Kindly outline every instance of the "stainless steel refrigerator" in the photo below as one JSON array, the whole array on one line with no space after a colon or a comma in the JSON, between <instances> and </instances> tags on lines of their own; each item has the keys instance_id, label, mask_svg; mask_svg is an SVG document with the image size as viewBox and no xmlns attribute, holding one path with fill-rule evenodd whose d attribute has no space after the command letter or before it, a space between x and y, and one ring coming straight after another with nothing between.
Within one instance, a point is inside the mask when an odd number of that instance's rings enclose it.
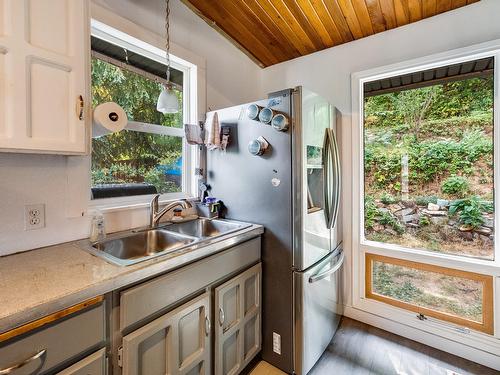
<instances>
[{"instance_id":1,"label":"stainless steel refrigerator","mask_svg":"<svg viewBox=\"0 0 500 375\"><path fill-rule=\"evenodd\" d=\"M341 273L343 258L340 216L340 163L337 142L341 128L341 115L327 100L301 87L269 94L268 99L215 111L225 132L229 129L230 144L225 152L217 150L207 152L207 180L211 195L222 200L226 209L224 217L261 224L266 228L262 243L263 279L262 358L285 372L302 375L308 373L329 344L338 326L342 312L341 289Z\"/></svg>"}]
</instances>

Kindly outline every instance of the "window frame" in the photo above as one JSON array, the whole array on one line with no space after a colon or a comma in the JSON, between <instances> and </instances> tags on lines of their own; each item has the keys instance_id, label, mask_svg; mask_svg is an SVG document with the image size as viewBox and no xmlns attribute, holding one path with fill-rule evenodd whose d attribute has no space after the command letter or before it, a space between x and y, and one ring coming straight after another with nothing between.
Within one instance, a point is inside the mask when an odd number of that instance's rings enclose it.
<instances>
[{"instance_id":1,"label":"window frame","mask_svg":"<svg viewBox=\"0 0 500 375\"><path fill-rule=\"evenodd\" d=\"M168 127L136 121L128 121L127 130L178 137L182 137L182 155L183 159L182 182L182 192L160 194L160 203L178 199L192 198L196 196L197 191L194 173L196 164L199 160L199 156L194 147L190 147L186 141L183 128ZM91 35L98 38L158 62L166 65L166 55L165 51L94 19L91 19ZM197 66L170 53L171 67L183 73L183 123L197 123ZM131 208L145 206L150 202L152 195L136 195L136 196L90 199L89 207L111 210ZM89 195L91 184L89 180ZM163 80L159 76L159 81Z\"/></svg>"},{"instance_id":2,"label":"window frame","mask_svg":"<svg viewBox=\"0 0 500 375\"><path fill-rule=\"evenodd\" d=\"M494 320L493 315L494 310L493 297L493 291L494 277L476 273L432 265L369 253L365 253L365 283L366 297L375 300L398 307L428 316L433 317L492 335L494 327L493 324ZM483 286L482 293L482 323L452 314L419 306L377 293L373 291L373 263L375 261L398 266L419 270L480 282Z\"/></svg>"},{"instance_id":3,"label":"window frame","mask_svg":"<svg viewBox=\"0 0 500 375\"><path fill-rule=\"evenodd\" d=\"M444 267L462 271L477 273L494 277L494 299L495 313L498 317L500 309L500 241L494 241L495 257L493 261L407 248L401 246L365 240L364 230L364 153L363 114L364 102L363 87L366 82L381 79L492 56L495 60L494 83L494 181L499 184L500 176L498 165L500 156L500 39L472 46L355 73L351 75L352 114L351 119L351 175L352 189L344 194L352 215L349 226L346 230L346 236L351 245L352 251L350 255L352 289L347 301L355 309L421 330L433 334L485 350L500 350L500 318L494 320L494 334L490 335L477 331L469 331L450 323L430 317L425 321L416 320L414 312L398 308L366 297L366 268L365 258L367 253L427 264L438 267ZM499 189L494 189L495 223L500 223Z\"/></svg>"}]
</instances>

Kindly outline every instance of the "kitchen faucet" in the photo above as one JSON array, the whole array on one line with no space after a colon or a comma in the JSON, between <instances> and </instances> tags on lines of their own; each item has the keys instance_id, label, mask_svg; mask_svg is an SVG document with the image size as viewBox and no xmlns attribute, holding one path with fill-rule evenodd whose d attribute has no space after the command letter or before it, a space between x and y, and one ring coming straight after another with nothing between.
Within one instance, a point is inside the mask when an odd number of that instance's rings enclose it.
<instances>
[{"instance_id":1,"label":"kitchen faucet","mask_svg":"<svg viewBox=\"0 0 500 375\"><path fill-rule=\"evenodd\" d=\"M150 228L154 228L158 225L160 220L168 211L177 206L180 206L184 209L190 208L193 206L186 200L181 200L175 201L170 203L166 206L159 212L159 206L158 202L159 200L160 194L156 194L153 198L150 204Z\"/></svg>"}]
</instances>

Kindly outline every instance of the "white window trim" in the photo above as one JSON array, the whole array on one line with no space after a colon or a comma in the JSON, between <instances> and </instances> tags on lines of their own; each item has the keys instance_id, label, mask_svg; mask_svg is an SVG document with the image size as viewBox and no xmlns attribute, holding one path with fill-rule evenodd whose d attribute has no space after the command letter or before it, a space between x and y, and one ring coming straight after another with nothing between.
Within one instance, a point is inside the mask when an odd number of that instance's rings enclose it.
<instances>
[{"instance_id":1,"label":"white window trim","mask_svg":"<svg viewBox=\"0 0 500 375\"><path fill-rule=\"evenodd\" d=\"M130 121L126 128L132 130L174 136L181 136L183 140L183 148L182 152L183 158L182 185L183 192L161 194L160 203L183 198L194 198L197 193L197 182L194 174L195 166L198 162L198 153L195 147L191 147L186 143L183 128L172 128L135 121ZM91 19L91 34L96 37L166 65L166 52L161 49L94 19ZM183 123L197 123L198 118L197 105L197 66L181 58L170 54L171 66L175 69L183 72ZM138 196L107 198L90 200L89 208L98 208L106 212L134 208L147 207L153 195L138 195ZM89 193L91 184L89 180Z\"/></svg>"},{"instance_id":2,"label":"white window trim","mask_svg":"<svg viewBox=\"0 0 500 375\"><path fill-rule=\"evenodd\" d=\"M366 82L462 62L495 55L495 70L494 81L495 97L494 120L495 124L494 141L494 182L500 184L500 171L498 167L500 159L500 84L500 40L493 41L400 63L355 73L351 77L352 109L352 128L352 193L351 197L352 209L352 217L350 238L352 242L352 305L354 309L389 319L396 322L473 347L498 356L500 352L500 301L500 240L495 240L495 261L490 261L411 249L393 245L369 241L364 238L364 214L363 121L363 84ZM364 298L365 253L367 252L457 269L497 276L494 284L495 326L494 336L474 331L468 333L460 332L460 328L452 324L431 318L425 321L418 321L414 313L376 301ZM494 197L495 203L495 222L500 223L500 214L499 189L495 189Z\"/></svg>"}]
</instances>

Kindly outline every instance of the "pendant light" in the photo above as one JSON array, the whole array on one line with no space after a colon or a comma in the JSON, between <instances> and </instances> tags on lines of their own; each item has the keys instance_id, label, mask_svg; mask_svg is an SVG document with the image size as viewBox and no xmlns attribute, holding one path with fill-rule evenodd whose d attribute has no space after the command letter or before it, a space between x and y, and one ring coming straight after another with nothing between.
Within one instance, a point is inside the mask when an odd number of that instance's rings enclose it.
<instances>
[{"instance_id":1,"label":"pendant light","mask_svg":"<svg viewBox=\"0 0 500 375\"><path fill-rule=\"evenodd\" d=\"M158 111L164 114L170 114L179 112L179 102L177 96L174 91L172 85L170 81L170 55L169 51L170 47L169 22L170 9L169 4L169 0L166 0L166 15L165 19L166 41L166 47L167 69L166 74L167 78L167 82L163 87L163 89L158 98L157 105L157 111Z\"/></svg>"}]
</instances>

